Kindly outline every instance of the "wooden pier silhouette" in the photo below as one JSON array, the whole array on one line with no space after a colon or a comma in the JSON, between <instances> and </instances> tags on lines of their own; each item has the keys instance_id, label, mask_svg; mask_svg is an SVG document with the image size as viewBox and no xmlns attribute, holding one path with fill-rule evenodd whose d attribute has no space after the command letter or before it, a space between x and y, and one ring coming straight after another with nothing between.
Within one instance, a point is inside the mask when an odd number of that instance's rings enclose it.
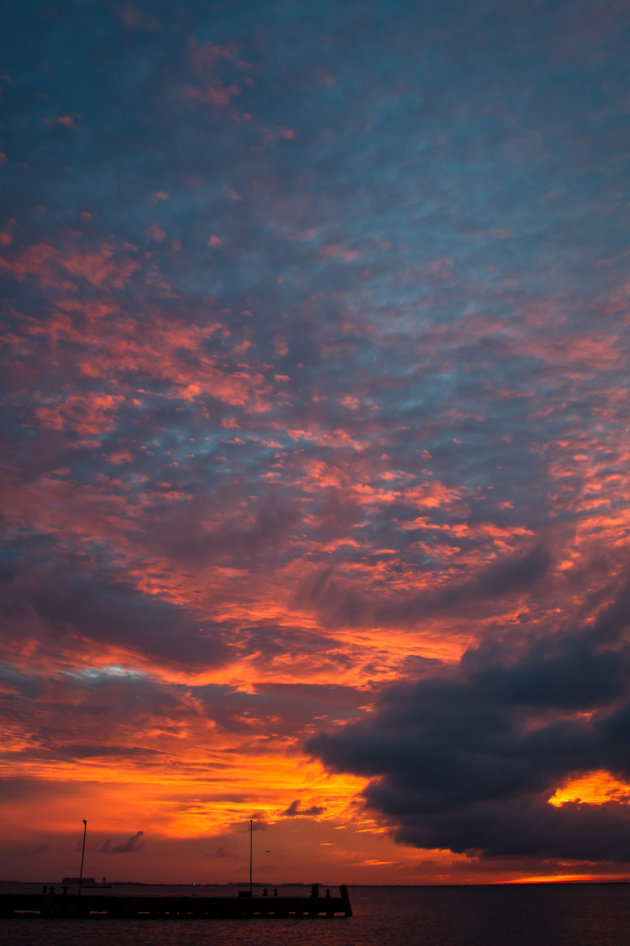
<instances>
[{"instance_id":1,"label":"wooden pier silhouette","mask_svg":"<svg viewBox=\"0 0 630 946\"><path fill-rule=\"evenodd\" d=\"M350 917L352 913L348 891L346 885L339 886L339 896L332 896L329 890L321 897L317 884L313 886L310 896L250 895L200 897L182 896L167 896L75 894L49 892L36 894L0 894L0 917L47 919L144 919L260 919Z\"/></svg>"}]
</instances>

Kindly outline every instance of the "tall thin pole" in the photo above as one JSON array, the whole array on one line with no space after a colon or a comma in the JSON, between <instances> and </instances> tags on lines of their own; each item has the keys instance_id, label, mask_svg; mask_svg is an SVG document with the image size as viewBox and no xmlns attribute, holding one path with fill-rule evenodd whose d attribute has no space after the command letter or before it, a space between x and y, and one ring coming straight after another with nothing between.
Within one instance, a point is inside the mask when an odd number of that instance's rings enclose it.
<instances>
[{"instance_id":1,"label":"tall thin pole","mask_svg":"<svg viewBox=\"0 0 630 946\"><path fill-rule=\"evenodd\" d=\"M81 892L83 873L84 860L86 837L87 823L86 819L83 819L84 830L83 834L83 838L82 851L80 872L78 893L80 896Z\"/></svg>"},{"instance_id":2,"label":"tall thin pole","mask_svg":"<svg viewBox=\"0 0 630 946\"><path fill-rule=\"evenodd\" d=\"M249 877L249 883L250 897L252 894L253 887L252 882L252 874L253 852L253 819L250 819L250 854Z\"/></svg>"}]
</instances>

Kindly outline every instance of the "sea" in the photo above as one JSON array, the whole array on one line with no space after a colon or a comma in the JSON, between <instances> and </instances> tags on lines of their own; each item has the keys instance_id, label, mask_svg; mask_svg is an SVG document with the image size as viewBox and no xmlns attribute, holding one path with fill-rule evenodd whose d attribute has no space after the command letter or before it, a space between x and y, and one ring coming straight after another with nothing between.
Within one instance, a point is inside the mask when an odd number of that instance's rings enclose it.
<instances>
[{"instance_id":1,"label":"sea","mask_svg":"<svg viewBox=\"0 0 630 946\"><path fill-rule=\"evenodd\" d=\"M100 919L72 920L0 918L0 943L4 946L416 946L602 946L627 946L630 942L630 884L582 884L578 883L486 886L350 887L352 918L215 920L139 919L132 920ZM116 885L110 893L140 896L236 896L236 892L224 887L169 887L137 885L126 887ZM41 892L41 885L0 884L0 892ZM307 895L308 891L282 887L278 893Z\"/></svg>"}]
</instances>

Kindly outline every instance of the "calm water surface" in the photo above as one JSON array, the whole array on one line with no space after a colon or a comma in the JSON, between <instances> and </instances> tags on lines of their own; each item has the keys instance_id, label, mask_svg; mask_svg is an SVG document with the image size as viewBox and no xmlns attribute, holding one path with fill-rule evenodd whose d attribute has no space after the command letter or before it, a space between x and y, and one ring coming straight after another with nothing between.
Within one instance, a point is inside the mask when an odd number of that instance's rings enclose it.
<instances>
[{"instance_id":1,"label":"calm water surface","mask_svg":"<svg viewBox=\"0 0 630 946\"><path fill-rule=\"evenodd\" d=\"M4 946L198 946L303 946L426 946L626 946L630 941L630 885L583 885L579 884L488 887L350 888L353 918L286 920L80 920L76 921L12 919L0 920L0 943ZM203 895L225 895L225 888L132 888L113 888L112 893Z\"/></svg>"}]
</instances>

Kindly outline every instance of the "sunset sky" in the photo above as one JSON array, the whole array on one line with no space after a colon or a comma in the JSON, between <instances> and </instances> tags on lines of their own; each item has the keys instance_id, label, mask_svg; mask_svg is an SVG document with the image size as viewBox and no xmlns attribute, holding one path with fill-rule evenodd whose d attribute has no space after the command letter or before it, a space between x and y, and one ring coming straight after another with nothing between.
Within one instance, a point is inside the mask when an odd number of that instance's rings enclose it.
<instances>
[{"instance_id":1,"label":"sunset sky","mask_svg":"<svg viewBox=\"0 0 630 946\"><path fill-rule=\"evenodd\" d=\"M248 877L249 821L254 819L254 878L265 882L466 883L558 878L630 878L630 2L621 0L28 0L10 5L0 55L0 266L4 402L0 469L3 503L0 786L2 879L54 881L78 872L84 817L88 822L85 874L117 880L226 883Z\"/></svg>"}]
</instances>

